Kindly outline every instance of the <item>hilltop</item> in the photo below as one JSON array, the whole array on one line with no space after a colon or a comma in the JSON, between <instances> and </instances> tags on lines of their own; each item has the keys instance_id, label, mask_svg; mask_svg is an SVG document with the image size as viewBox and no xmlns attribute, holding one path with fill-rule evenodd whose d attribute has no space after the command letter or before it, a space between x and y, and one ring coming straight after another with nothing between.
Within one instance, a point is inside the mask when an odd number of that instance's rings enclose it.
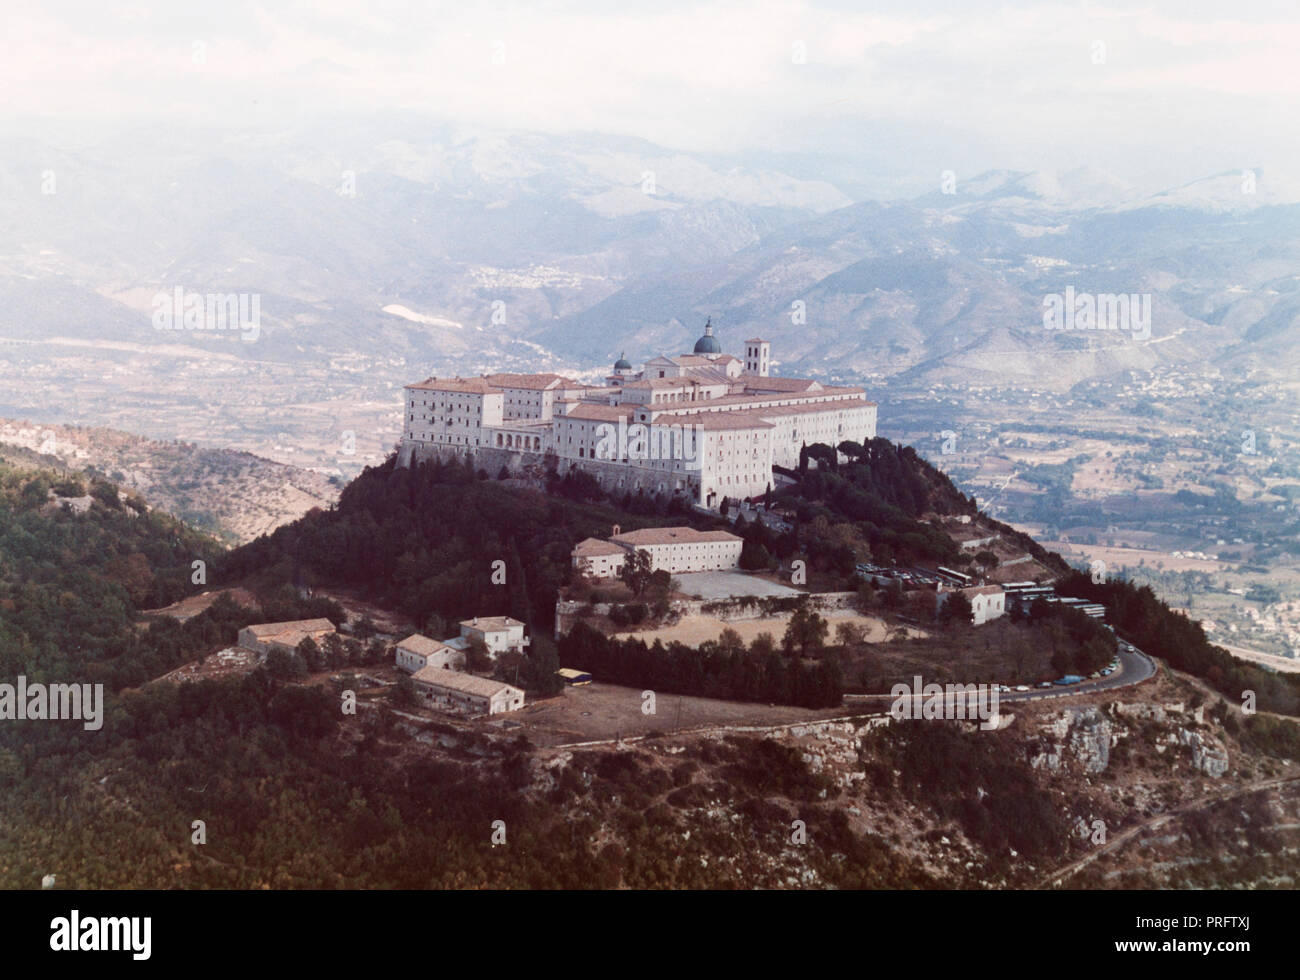
<instances>
[{"instance_id":1,"label":"hilltop","mask_svg":"<svg viewBox=\"0 0 1300 980\"><path fill-rule=\"evenodd\" d=\"M150 503L230 544L244 543L316 507L327 507L338 497L339 483L326 475L266 459L246 452L197 446L191 443L154 440L108 428L38 424L0 419L0 459L79 471L108 480L148 499Z\"/></svg>"},{"instance_id":2,"label":"hilltop","mask_svg":"<svg viewBox=\"0 0 1300 980\"><path fill-rule=\"evenodd\" d=\"M239 626L260 620L325 615L342 624L343 608L320 596L304 600L290 585L358 588L405 615L450 621L460 615L508 612L532 622L538 667L529 681L534 704L557 705L533 687L555 661L545 640L551 603L580 537L621 521L627 526L689 522L718 527L718 515L672 512L659 500L594 500L581 480L555 482L549 490L487 478L455 463L367 469L341 496L336 510L316 511L232 552L105 482L74 474L0 465L0 634L7 674L102 680L110 691L104 730L90 742L69 728L22 721L0 728L0 879L12 887L54 870L71 887L1069 887L1248 885L1263 887L1294 881L1295 763L1300 757L1295 724L1267 713L1266 698L1285 709L1286 682L1260 674L1229 677L1197 628L1149 595L1113 582L1096 588L1122 629L1208 683L1174 670L1120 692L1014 706L1005 725L989 733L949 722L884 725L851 709L804 712L804 721L737 730L653 732L638 740L540 747L498 721L428 718L401 710L390 694L363 691L362 711L339 712L339 691L359 679L325 672L299 682L259 669L195 683L148 682L231 643ZM755 522L740 531L776 560L806 554L818 588L845 584L845 558L954 560L962 552L943 529L950 524L984 535L990 528L969 501L910 450L877 439L835 467L811 465L775 496L773 507L790 528L769 538ZM259 610L220 598L183 622L142 612L199 592L188 573L196 556L210 563L205 591L241 585L258 598ZM1259 714L1246 715L1231 684L1275 682L1261 689ZM188 842L190 821L199 806L212 832L211 843L198 850ZM83 513L50 501L82 489L92 501ZM1057 555L1041 552L1030 557L1063 577L1071 574ZM492 847L491 821L505 820L507 847ZM491 582L491 560L506 561L506 584Z\"/></svg>"}]
</instances>

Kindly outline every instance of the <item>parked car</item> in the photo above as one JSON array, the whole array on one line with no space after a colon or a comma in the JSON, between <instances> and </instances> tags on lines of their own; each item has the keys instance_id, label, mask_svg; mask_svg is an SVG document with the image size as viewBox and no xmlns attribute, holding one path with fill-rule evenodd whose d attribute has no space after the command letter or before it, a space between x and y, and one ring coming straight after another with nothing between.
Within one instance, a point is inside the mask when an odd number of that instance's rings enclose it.
<instances>
[{"instance_id":1,"label":"parked car","mask_svg":"<svg viewBox=\"0 0 1300 980\"><path fill-rule=\"evenodd\" d=\"M1015 691L1020 692L1026 692L1030 691L1030 687L1026 685L1019 685L1015 687Z\"/></svg>"}]
</instances>

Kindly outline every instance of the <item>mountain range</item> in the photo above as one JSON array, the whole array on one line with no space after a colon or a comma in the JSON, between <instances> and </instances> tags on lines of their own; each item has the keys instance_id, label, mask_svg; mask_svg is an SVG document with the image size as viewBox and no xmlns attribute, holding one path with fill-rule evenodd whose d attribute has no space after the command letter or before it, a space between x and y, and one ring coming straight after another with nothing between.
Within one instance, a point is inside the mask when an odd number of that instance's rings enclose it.
<instances>
[{"instance_id":1,"label":"mountain range","mask_svg":"<svg viewBox=\"0 0 1300 980\"><path fill-rule=\"evenodd\" d=\"M924 384L937 381L1067 388L1080 380L1170 364L1203 365L1286 378L1300 361L1300 194L1247 167L1150 194L1094 169L1063 173L992 171L967 179L937 173L933 192L908 199L857 202L833 183L681 152L626 137L472 131L429 121L391 118L230 138L212 130L127 130L78 144L7 140L0 171L0 338L18 342L28 368L55 352L89 344L151 355L141 385L174 358L213 356L274 365L322 365L378 351L419 374L507 369L602 368L625 350L634 359L688 348L709 315L726 344L760 333L772 341L779 371ZM152 328L153 298L178 287L197 292L256 293L262 316L259 340ZM1069 289L1081 294L1151 294L1150 338L1115 332L1044 330L1044 298Z\"/></svg>"}]
</instances>

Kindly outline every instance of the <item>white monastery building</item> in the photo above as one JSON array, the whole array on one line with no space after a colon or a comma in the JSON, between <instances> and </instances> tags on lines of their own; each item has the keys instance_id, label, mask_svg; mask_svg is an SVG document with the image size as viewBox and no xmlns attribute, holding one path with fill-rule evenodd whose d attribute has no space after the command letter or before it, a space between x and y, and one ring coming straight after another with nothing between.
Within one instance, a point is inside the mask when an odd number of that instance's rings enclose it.
<instances>
[{"instance_id":1,"label":"white monastery building","mask_svg":"<svg viewBox=\"0 0 1300 980\"><path fill-rule=\"evenodd\" d=\"M752 498L764 494L773 482L772 466L797 467L802 445L864 442L876 436L877 404L865 399L863 388L824 385L816 380L769 376L771 345L760 337L744 341L744 357L724 353L708 322L690 354L651 357L638 371L621 356L603 385L586 385L555 374L494 374L476 378L429 379L405 386L405 412L398 464L407 465L413 460L468 455L480 469L516 471L536 462L563 474L574 468L590 473L608 493L643 491L682 496L702 506L717 509L725 498Z\"/></svg>"},{"instance_id":2,"label":"white monastery building","mask_svg":"<svg viewBox=\"0 0 1300 980\"><path fill-rule=\"evenodd\" d=\"M616 525L608 541L588 537L577 544L571 553L574 567L595 578L610 578L617 575L626 557L634 551L643 550L651 555L651 569L678 573L737 568L744 539L725 531L700 531L686 526L646 529L621 533Z\"/></svg>"}]
</instances>

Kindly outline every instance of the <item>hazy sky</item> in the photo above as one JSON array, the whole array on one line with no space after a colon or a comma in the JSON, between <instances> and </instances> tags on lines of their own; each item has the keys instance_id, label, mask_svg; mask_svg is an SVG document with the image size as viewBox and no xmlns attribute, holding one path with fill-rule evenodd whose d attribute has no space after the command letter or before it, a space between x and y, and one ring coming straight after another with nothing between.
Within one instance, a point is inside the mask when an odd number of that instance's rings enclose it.
<instances>
[{"instance_id":1,"label":"hazy sky","mask_svg":"<svg viewBox=\"0 0 1300 980\"><path fill-rule=\"evenodd\" d=\"M292 124L323 113L412 109L484 127L621 132L690 151L822 153L862 159L865 168L907 177L909 169L1060 168L1089 163L1133 180L1174 181L1245 166L1289 171L1300 147L1296 118L1300 91L1300 15L1295 4L1161 3L1140 4L935 2L928 0L868 4L803 2L420 4L366 0L205 4L89 1L40 3L25 11L6 10L0 44L0 109L10 123L33 116L184 119L241 127Z\"/></svg>"}]
</instances>

